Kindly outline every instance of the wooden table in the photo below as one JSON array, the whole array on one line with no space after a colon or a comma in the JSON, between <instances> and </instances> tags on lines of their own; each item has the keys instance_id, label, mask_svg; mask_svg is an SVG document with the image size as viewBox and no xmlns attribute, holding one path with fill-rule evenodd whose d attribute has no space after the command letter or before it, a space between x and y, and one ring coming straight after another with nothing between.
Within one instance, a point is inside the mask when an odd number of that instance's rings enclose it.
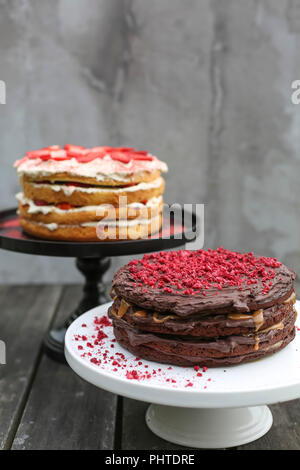
<instances>
[{"instance_id":1,"label":"wooden table","mask_svg":"<svg viewBox=\"0 0 300 470\"><path fill-rule=\"evenodd\" d=\"M7 365L0 365L0 449L14 449L25 450L49 449L53 450L64 449L120 449L133 450L137 449L156 450L185 449L167 442L152 434L145 425L144 416L148 404L124 398L102 391L80 379L68 366L54 362L43 354L41 346L43 338L49 327L61 322L77 304L81 295L81 286L1 286L0 291L1 314L0 319L0 339L5 341L7 350ZM300 450L300 403L298 399L290 402L271 406L274 419L273 427L264 437L253 443L239 447L239 449L292 450Z\"/></svg>"}]
</instances>

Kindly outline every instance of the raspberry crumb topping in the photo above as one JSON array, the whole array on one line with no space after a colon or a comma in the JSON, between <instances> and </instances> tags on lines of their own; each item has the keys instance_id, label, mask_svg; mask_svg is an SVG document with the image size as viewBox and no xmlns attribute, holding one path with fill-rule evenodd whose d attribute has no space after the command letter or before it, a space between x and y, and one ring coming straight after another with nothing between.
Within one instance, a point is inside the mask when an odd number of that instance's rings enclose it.
<instances>
[{"instance_id":1,"label":"raspberry crumb topping","mask_svg":"<svg viewBox=\"0 0 300 470\"><path fill-rule=\"evenodd\" d=\"M280 267L281 263L275 258L254 256L253 252L245 253L234 252L220 247L216 250L198 250L194 251L186 250L152 253L144 255L141 260L134 260L129 263L129 270L133 279L139 287L146 285L152 288L159 289L167 293L173 293L187 295L195 295L195 293L206 295L206 291L210 289L217 290L232 286L242 289L253 284L262 284L262 293L266 295L269 291L276 273L275 269Z\"/></svg>"}]
</instances>

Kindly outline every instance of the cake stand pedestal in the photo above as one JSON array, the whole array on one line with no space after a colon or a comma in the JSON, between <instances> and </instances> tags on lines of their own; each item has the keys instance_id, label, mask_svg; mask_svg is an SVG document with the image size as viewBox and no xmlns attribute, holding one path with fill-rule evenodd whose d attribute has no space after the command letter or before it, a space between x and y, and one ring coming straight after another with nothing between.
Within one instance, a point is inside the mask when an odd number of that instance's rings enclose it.
<instances>
[{"instance_id":1,"label":"cake stand pedestal","mask_svg":"<svg viewBox=\"0 0 300 470\"><path fill-rule=\"evenodd\" d=\"M64 352L64 340L67 329L75 319L88 310L107 301L105 290L102 280L103 276L110 266L110 258L76 258L76 266L84 277L83 296L78 306L70 315L64 323L57 328L51 329L47 334L44 340L44 349L48 355L50 357L60 362L65 362Z\"/></svg>"},{"instance_id":2,"label":"cake stand pedestal","mask_svg":"<svg viewBox=\"0 0 300 470\"><path fill-rule=\"evenodd\" d=\"M271 428L273 420L270 409L266 406L249 407L216 409L204 409L172 407L152 404L148 409L146 415L146 423L152 432L167 441L186 446L196 448L224 448L233 447L251 442L263 436Z\"/></svg>"},{"instance_id":3,"label":"cake stand pedestal","mask_svg":"<svg viewBox=\"0 0 300 470\"><path fill-rule=\"evenodd\" d=\"M151 252L178 247L196 238L196 216L180 209L181 214L171 212L171 219L164 225L159 233L147 238L139 240L133 240L86 242L64 242L43 240L28 236L22 230L15 208L0 212L0 248L16 252L34 255L61 257L71 257L76 259L76 266L84 277L83 297L77 308L60 327L51 330L47 335L44 341L44 349L51 358L61 362L65 362L64 349L64 338L67 329L74 320L83 313L92 308L107 301L104 286L102 282L103 277L110 265L110 257L129 255ZM179 219L182 223L178 224Z\"/></svg>"},{"instance_id":4,"label":"cake stand pedestal","mask_svg":"<svg viewBox=\"0 0 300 470\"><path fill-rule=\"evenodd\" d=\"M103 341L92 353L86 342L81 340L82 334L89 342L99 327L94 317L100 318L105 315L110 304L106 304L88 312L74 322L67 331L65 339L65 355L70 366L80 377L98 387L123 396L151 403L146 414L146 422L151 431L167 441L193 448L220 448L233 447L254 441L265 434L272 425L272 413L266 405L300 398L300 336L297 329L296 339L281 351L257 361L236 366L205 369L197 372L191 367L178 367L161 364L136 358L130 353L114 342L113 326L102 327L106 337ZM105 354L107 349L114 352L110 361ZM297 301L296 308L300 307Z\"/></svg>"}]
</instances>

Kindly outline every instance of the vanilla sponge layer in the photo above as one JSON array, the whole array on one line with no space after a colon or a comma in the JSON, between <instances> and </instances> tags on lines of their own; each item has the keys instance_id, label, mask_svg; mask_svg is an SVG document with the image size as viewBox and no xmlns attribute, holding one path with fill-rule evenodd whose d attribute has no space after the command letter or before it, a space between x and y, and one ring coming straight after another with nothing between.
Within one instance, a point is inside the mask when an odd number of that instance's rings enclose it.
<instances>
[{"instance_id":1,"label":"vanilla sponge layer","mask_svg":"<svg viewBox=\"0 0 300 470\"><path fill-rule=\"evenodd\" d=\"M36 237L50 240L71 241L103 241L126 240L130 239L134 240L138 239L145 238L156 233L160 230L162 223L162 217L160 213L159 215L150 219L141 219L113 221L95 222L86 222L79 225L47 224L39 222L34 222L20 217L20 223L24 231L28 234Z\"/></svg>"},{"instance_id":2,"label":"vanilla sponge layer","mask_svg":"<svg viewBox=\"0 0 300 470\"><path fill-rule=\"evenodd\" d=\"M56 171L54 171L54 165L52 161L48 169L41 170L37 165L23 170L22 166L18 169L18 173L21 179L25 182L34 182L47 180L51 183L55 183L59 181L68 182L75 182L93 185L101 184L103 186L125 186L129 184L137 184L141 182L149 182L158 178L161 174L161 169L154 168L152 171L145 171L143 170L132 173L129 166L128 168L128 172L105 174L99 174L96 176L91 176L95 174L94 169L94 164L80 164L76 171L69 168L68 172L60 171L58 170L63 167L63 162L56 166ZM77 161L74 165L78 167Z\"/></svg>"},{"instance_id":3,"label":"vanilla sponge layer","mask_svg":"<svg viewBox=\"0 0 300 470\"><path fill-rule=\"evenodd\" d=\"M133 219L137 218L148 219L157 216L163 210L163 200L162 196L152 198L148 200L146 204L136 202L125 206L117 207L106 204L91 206L76 207L65 210L53 205L38 206L34 201L25 197L22 192L16 195L19 202L19 213L22 218L35 222L40 222L46 224L52 224L75 225L87 222L94 222L104 219Z\"/></svg>"},{"instance_id":4,"label":"vanilla sponge layer","mask_svg":"<svg viewBox=\"0 0 300 470\"><path fill-rule=\"evenodd\" d=\"M28 199L35 200L39 199L47 202L51 204L55 204L65 202L75 206L90 206L104 204L111 204L117 207L120 203L120 198L126 197L126 203L128 204L146 201L163 194L165 187L165 180L161 177L159 177L150 182L143 182L126 187L109 187L97 186L83 187L61 184L39 184L22 180L23 190L24 196Z\"/></svg>"}]
</instances>

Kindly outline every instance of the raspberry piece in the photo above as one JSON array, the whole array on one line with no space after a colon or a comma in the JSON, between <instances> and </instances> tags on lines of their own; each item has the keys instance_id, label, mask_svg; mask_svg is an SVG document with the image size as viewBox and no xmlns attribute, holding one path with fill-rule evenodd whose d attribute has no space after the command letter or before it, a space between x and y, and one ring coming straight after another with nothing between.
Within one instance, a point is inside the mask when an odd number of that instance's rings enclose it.
<instances>
[{"instance_id":1,"label":"raspberry piece","mask_svg":"<svg viewBox=\"0 0 300 470\"><path fill-rule=\"evenodd\" d=\"M35 205L38 206L46 206L50 204L48 202L43 200L35 199L34 202Z\"/></svg>"},{"instance_id":2,"label":"raspberry piece","mask_svg":"<svg viewBox=\"0 0 300 470\"><path fill-rule=\"evenodd\" d=\"M59 203L55 205L57 206L55 207L57 207L62 210L69 210L75 207L68 203Z\"/></svg>"},{"instance_id":3,"label":"raspberry piece","mask_svg":"<svg viewBox=\"0 0 300 470\"><path fill-rule=\"evenodd\" d=\"M45 148L46 149L42 149L33 151L26 152L26 156L31 159L37 159L35 158L46 159L44 160L52 158L51 157L51 152L49 149Z\"/></svg>"},{"instance_id":4,"label":"raspberry piece","mask_svg":"<svg viewBox=\"0 0 300 470\"><path fill-rule=\"evenodd\" d=\"M68 160L70 157L68 156L66 151L62 149L58 150L52 150L50 151L51 159L52 159L56 161Z\"/></svg>"},{"instance_id":5,"label":"raspberry piece","mask_svg":"<svg viewBox=\"0 0 300 470\"><path fill-rule=\"evenodd\" d=\"M72 158L74 157L75 158L79 157L85 154L86 153L86 149L84 147L75 145L68 144L64 146L65 151L66 151L68 156Z\"/></svg>"},{"instance_id":6,"label":"raspberry piece","mask_svg":"<svg viewBox=\"0 0 300 470\"><path fill-rule=\"evenodd\" d=\"M88 163L96 159L97 158L102 158L104 155L102 153L98 152L90 152L86 154L84 154L82 155L77 157L77 161L81 163Z\"/></svg>"},{"instance_id":7,"label":"raspberry piece","mask_svg":"<svg viewBox=\"0 0 300 470\"><path fill-rule=\"evenodd\" d=\"M115 160L119 161L123 163L129 163L131 159L129 156L121 152L114 152L110 155L113 160Z\"/></svg>"}]
</instances>

